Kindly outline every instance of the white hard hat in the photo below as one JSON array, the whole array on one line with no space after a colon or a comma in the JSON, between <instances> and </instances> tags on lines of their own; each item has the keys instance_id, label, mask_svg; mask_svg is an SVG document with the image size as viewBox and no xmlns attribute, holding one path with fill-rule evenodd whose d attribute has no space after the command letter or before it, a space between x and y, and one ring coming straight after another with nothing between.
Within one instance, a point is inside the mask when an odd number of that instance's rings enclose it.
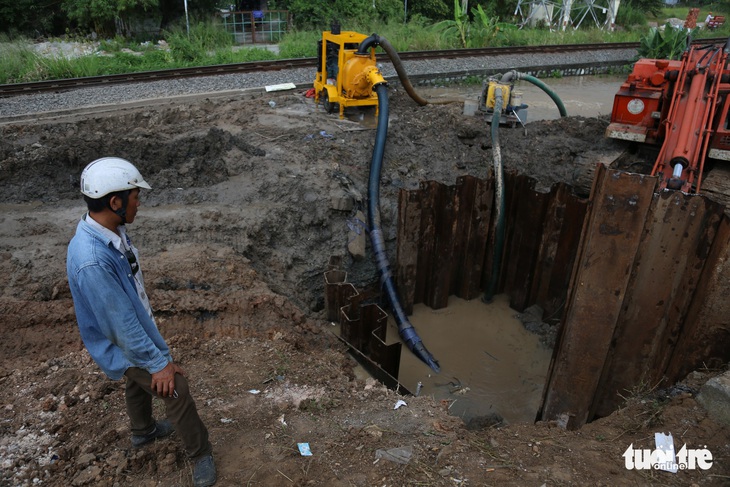
<instances>
[{"instance_id":1,"label":"white hard hat","mask_svg":"<svg viewBox=\"0 0 730 487\"><path fill-rule=\"evenodd\" d=\"M88 164L81 174L81 192L85 195L91 198L97 199L113 192L137 188L151 189L135 166L128 161L117 157L105 157L96 160Z\"/></svg>"}]
</instances>

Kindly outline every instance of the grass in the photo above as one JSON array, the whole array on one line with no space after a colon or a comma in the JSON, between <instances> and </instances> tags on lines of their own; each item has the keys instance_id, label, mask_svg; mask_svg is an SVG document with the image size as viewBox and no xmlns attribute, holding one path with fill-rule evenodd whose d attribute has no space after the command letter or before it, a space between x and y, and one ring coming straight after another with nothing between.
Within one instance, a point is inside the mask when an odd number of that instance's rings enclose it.
<instances>
[{"instance_id":1,"label":"grass","mask_svg":"<svg viewBox=\"0 0 730 487\"><path fill-rule=\"evenodd\" d=\"M150 41L138 44L119 37L101 42L96 54L71 59L44 57L34 52L27 42L0 37L0 84L5 84L75 77L82 77L206 65L227 64L273 59L288 59L317 56L317 42L321 37L321 31L292 31L286 34L278 44L279 54L258 47L234 46L232 37L216 24L209 22L192 22L189 35L184 27L177 27L163 33L164 42L157 43ZM636 25L611 32L593 28L552 32L548 29L532 28L518 29L513 26L496 22L497 28L486 33L475 25L470 47L493 46L512 46L614 42L637 42L649 32L648 24ZM398 21L348 25L343 29L366 33L376 32L388 40L398 52L460 47L460 41L444 34L422 18L416 18L406 24ZM667 7L659 18L640 17L645 22L653 22L661 25L666 18L686 18L689 6ZM730 3L712 3L701 7L698 20L703 22L708 12L730 17ZM701 30L698 37L730 37L729 23L714 31Z\"/></svg>"}]
</instances>

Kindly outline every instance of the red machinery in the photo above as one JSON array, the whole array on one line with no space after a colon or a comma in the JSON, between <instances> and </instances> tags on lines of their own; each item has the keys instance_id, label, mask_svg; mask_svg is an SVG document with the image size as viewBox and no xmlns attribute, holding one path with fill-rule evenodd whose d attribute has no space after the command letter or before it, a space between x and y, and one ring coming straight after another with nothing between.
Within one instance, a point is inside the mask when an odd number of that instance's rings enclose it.
<instances>
[{"instance_id":1,"label":"red machinery","mask_svg":"<svg viewBox=\"0 0 730 487\"><path fill-rule=\"evenodd\" d=\"M651 174L659 176L661 189L673 189L691 193L699 193L705 162L709 159L730 160L730 128L728 124L728 111L730 104L730 74L727 64L729 42L725 45L692 46L683 53L681 60L663 60L641 59L635 65L633 71L615 96L611 120L606 132L607 137L638 142L661 147Z\"/></svg>"}]
</instances>

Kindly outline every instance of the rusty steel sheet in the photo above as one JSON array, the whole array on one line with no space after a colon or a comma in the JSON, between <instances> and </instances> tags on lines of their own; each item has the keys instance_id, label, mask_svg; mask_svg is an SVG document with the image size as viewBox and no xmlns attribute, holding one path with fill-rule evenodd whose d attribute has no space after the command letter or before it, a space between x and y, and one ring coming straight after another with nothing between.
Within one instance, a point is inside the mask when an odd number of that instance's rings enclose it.
<instances>
[{"instance_id":1,"label":"rusty steel sheet","mask_svg":"<svg viewBox=\"0 0 730 487\"><path fill-rule=\"evenodd\" d=\"M450 186L439 184L434 188L436 192L434 210L435 219L434 226L434 238L429 277L423 302L433 309L445 308L448 304L448 299L450 294L452 265L456 224L455 186Z\"/></svg>"},{"instance_id":2,"label":"rusty steel sheet","mask_svg":"<svg viewBox=\"0 0 730 487\"><path fill-rule=\"evenodd\" d=\"M409 315L413 313L413 306L416 300L416 284L418 264L419 248L421 237L421 197L423 193L422 189L410 190L400 189L399 196L396 265L395 278L399 295L404 312Z\"/></svg>"},{"instance_id":3,"label":"rusty steel sheet","mask_svg":"<svg viewBox=\"0 0 730 487\"><path fill-rule=\"evenodd\" d=\"M387 387L401 394L410 395L411 393L407 388L400 383L397 377L399 370L399 366L394 370L388 370L370 357L366 355L345 340L340 336L334 335L348 347L353 356L368 373ZM399 362L401 346L400 342L385 346L389 348L386 353L390 354L389 360L395 360L395 354L397 350L398 362Z\"/></svg>"},{"instance_id":4,"label":"rusty steel sheet","mask_svg":"<svg viewBox=\"0 0 730 487\"><path fill-rule=\"evenodd\" d=\"M560 313L565 304L572 270L574 264L587 207L587 200L572 194L571 187L561 182L552 188L550 202L545 213L544 227L539 245L538 254L529 302L537 304L542 308L544 317L560 317Z\"/></svg>"},{"instance_id":5,"label":"rusty steel sheet","mask_svg":"<svg viewBox=\"0 0 730 487\"><path fill-rule=\"evenodd\" d=\"M352 300L350 304L341 308L341 333L342 337L366 355L370 356L370 343L373 335L383 339L385 338L385 326L387 322L387 314L376 304L372 303L362 304L358 304L356 300Z\"/></svg>"},{"instance_id":6,"label":"rusty steel sheet","mask_svg":"<svg viewBox=\"0 0 730 487\"><path fill-rule=\"evenodd\" d=\"M347 304L343 305L340 309L340 315L339 322L341 326L341 334L344 339L360 350L366 352L365 348L368 341L369 330L362 326L363 316L363 308L373 300L377 298L377 294L367 290L359 290L356 294L350 297Z\"/></svg>"},{"instance_id":7,"label":"rusty steel sheet","mask_svg":"<svg viewBox=\"0 0 730 487\"><path fill-rule=\"evenodd\" d=\"M543 420L564 419L569 429L576 429L586 423L600 380L629 282L631 270L642 238L645 221L652 203L657 177L598 169L590 200L590 216L584 227L565 317L547 379L541 414Z\"/></svg>"},{"instance_id":8,"label":"rusty steel sheet","mask_svg":"<svg viewBox=\"0 0 730 487\"><path fill-rule=\"evenodd\" d=\"M374 377L390 387L400 390L405 390L397 381L399 369L402 344L398 342L389 345L385 343L388 315L379 305L373 302L380 298L379 292L373 289L366 289L360 292L350 283L346 282L347 274L339 268L341 261L331 258L325 273L325 296L327 316L330 320L340 323L340 334L338 338L348 345L356 358ZM329 318L334 312L338 316Z\"/></svg>"},{"instance_id":9,"label":"rusty steel sheet","mask_svg":"<svg viewBox=\"0 0 730 487\"><path fill-rule=\"evenodd\" d=\"M350 298L358 293L353 285L346 282L347 275L345 271L334 269L324 272L325 284L325 307L328 321L339 322L340 308L348 303Z\"/></svg>"},{"instance_id":10,"label":"rusty steel sheet","mask_svg":"<svg viewBox=\"0 0 730 487\"><path fill-rule=\"evenodd\" d=\"M441 211L442 199L445 185L435 181L428 181L420 184L424 189L422 204L422 224L421 251L419 258L418 279L423 288L422 302L430 307L434 307L434 298L442 287L438 274L440 267L438 255L442 249L438 244L443 244L438 235L444 231L440 226L443 222Z\"/></svg>"},{"instance_id":11,"label":"rusty steel sheet","mask_svg":"<svg viewBox=\"0 0 730 487\"><path fill-rule=\"evenodd\" d=\"M512 201L515 206L513 213L513 220L508 224L511 228L509 241L504 244L508 247L504 269L506 274L504 291L510 296L510 306L520 312L535 302L530 300L530 292L536 271L536 265L545 222L545 212L555 193L542 193L534 190L536 180L522 176L517 178L516 191L516 198Z\"/></svg>"},{"instance_id":12,"label":"rusty steel sheet","mask_svg":"<svg viewBox=\"0 0 730 487\"><path fill-rule=\"evenodd\" d=\"M344 340L355 348L362 351L366 340L365 334L361 321L361 316L359 306L352 303L348 305L344 306L340 309L340 326L341 324L340 335Z\"/></svg>"},{"instance_id":13,"label":"rusty steel sheet","mask_svg":"<svg viewBox=\"0 0 730 487\"><path fill-rule=\"evenodd\" d=\"M508 260L506 257L509 251L509 244L514 227L512 224L518 204L519 197L517 193L519 178L517 174L513 172L505 172L503 180L504 186L504 238L502 252L498 260L499 269L495 294L503 293L506 278L505 267ZM497 220L493 214L490 224L485 260L481 284L483 290L489 289L492 278L493 268L495 264L495 244ZM495 200L494 205L498 204ZM493 207L493 213L496 211Z\"/></svg>"},{"instance_id":14,"label":"rusty steel sheet","mask_svg":"<svg viewBox=\"0 0 730 487\"><path fill-rule=\"evenodd\" d=\"M481 293L481 283L490 222L493 194L493 180L484 180L471 176L459 177L456 185L448 186L432 181L422 183L419 190L401 190L399 197L399 219L396 266L396 276L404 310L410 315L414 303L424 302L435 309L446 306L450 295L455 294L466 299L472 299Z\"/></svg>"},{"instance_id":15,"label":"rusty steel sheet","mask_svg":"<svg viewBox=\"0 0 730 487\"><path fill-rule=\"evenodd\" d=\"M333 255L329 257L327 265L325 271L336 270L343 270L343 260L342 256L337 255Z\"/></svg>"},{"instance_id":16,"label":"rusty steel sheet","mask_svg":"<svg viewBox=\"0 0 730 487\"><path fill-rule=\"evenodd\" d=\"M399 369L402 344L398 342L387 346L385 342L387 331L387 313L378 305L373 303L359 304L353 302L342 308L341 333L341 339L365 357L376 364L390 376L397 378ZM370 371L375 375L378 371Z\"/></svg>"},{"instance_id":17,"label":"rusty steel sheet","mask_svg":"<svg viewBox=\"0 0 730 487\"><path fill-rule=\"evenodd\" d=\"M613 340L613 346L589 417L608 415L620 405L629 392L641 384L651 387L672 385L663 383L665 370L696 290L704 264L722 214L721 207L702 196L685 194L678 191L664 191L654 195L645 225L644 234L637 253Z\"/></svg>"},{"instance_id":18,"label":"rusty steel sheet","mask_svg":"<svg viewBox=\"0 0 730 487\"><path fill-rule=\"evenodd\" d=\"M689 311L682 331L666 371L669 380L679 380L692 371L702 367L717 369L725 366L730 360L730 349L727 345L730 341L730 266L730 220L724 215L720 223L695 293L695 297Z\"/></svg>"},{"instance_id":19,"label":"rusty steel sheet","mask_svg":"<svg viewBox=\"0 0 730 487\"><path fill-rule=\"evenodd\" d=\"M456 265L459 270L458 279L453 291L458 297L468 300L478 297L482 293L480 284L483 272L489 232L494 194L493 179L484 180L470 176L460 177L457 182L460 213L464 215L465 220L459 223L462 233L463 244L460 246L463 250Z\"/></svg>"},{"instance_id":20,"label":"rusty steel sheet","mask_svg":"<svg viewBox=\"0 0 730 487\"><path fill-rule=\"evenodd\" d=\"M371 347L370 358L382 369L387 372L390 376L398 378L402 348L402 342L396 342L388 345L383 341L375 339L371 342Z\"/></svg>"},{"instance_id":21,"label":"rusty steel sheet","mask_svg":"<svg viewBox=\"0 0 730 487\"><path fill-rule=\"evenodd\" d=\"M457 179L454 189L454 210L455 216L453 242L452 243L452 266L449 286L450 294L459 294L459 289L466 276L467 270L464 265L467 257L466 251L472 215L472 211L475 205L475 191L477 179L472 176L462 176Z\"/></svg>"},{"instance_id":22,"label":"rusty steel sheet","mask_svg":"<svg viewBox=\"0 0 730 487\"><path fill-rule=\"evenodd\" d=\"M434 247L436 218L436 211L435 207L440 183L434 181L420 182L421 193L421 224L418 251L417 266L416 287L414 301L416 303L421 303L426 301L429 290L429 281L432 271L432 256Z\"/></svg>"}]
</instances>

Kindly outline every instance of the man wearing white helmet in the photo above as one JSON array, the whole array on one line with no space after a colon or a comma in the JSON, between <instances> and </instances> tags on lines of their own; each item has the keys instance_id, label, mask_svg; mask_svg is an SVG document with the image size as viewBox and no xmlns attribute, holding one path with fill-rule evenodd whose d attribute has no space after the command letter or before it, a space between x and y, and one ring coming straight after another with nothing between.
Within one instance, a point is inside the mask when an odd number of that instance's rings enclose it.
<instances>
[{"instance_id":1,"label":"man wearing white helmet","mask_svg":"<svg viewBox=\"0 0 730 487\"><path fill-rule=\"evenodd\" d=\"M81 189L89 211L83 216L69 245L67 256L67 273L81 337L91 356L109 378L116 380L126 377L125 398L131 425L133 447L139 447L170 434L177 429L194 464L193 481L196 487L212 486L217 478L207 431L198 414L183 370L172 361L168 347L156 326L145 290L138 253L126 232L126 225L134 222L140 202L139 197L140 189L151 189L134 165L122 158L106 157L91 162L81 173ZM152 396L160 397L164 402L169 420L156 421L152 415Z\"/></svg>"}]
</instances>

